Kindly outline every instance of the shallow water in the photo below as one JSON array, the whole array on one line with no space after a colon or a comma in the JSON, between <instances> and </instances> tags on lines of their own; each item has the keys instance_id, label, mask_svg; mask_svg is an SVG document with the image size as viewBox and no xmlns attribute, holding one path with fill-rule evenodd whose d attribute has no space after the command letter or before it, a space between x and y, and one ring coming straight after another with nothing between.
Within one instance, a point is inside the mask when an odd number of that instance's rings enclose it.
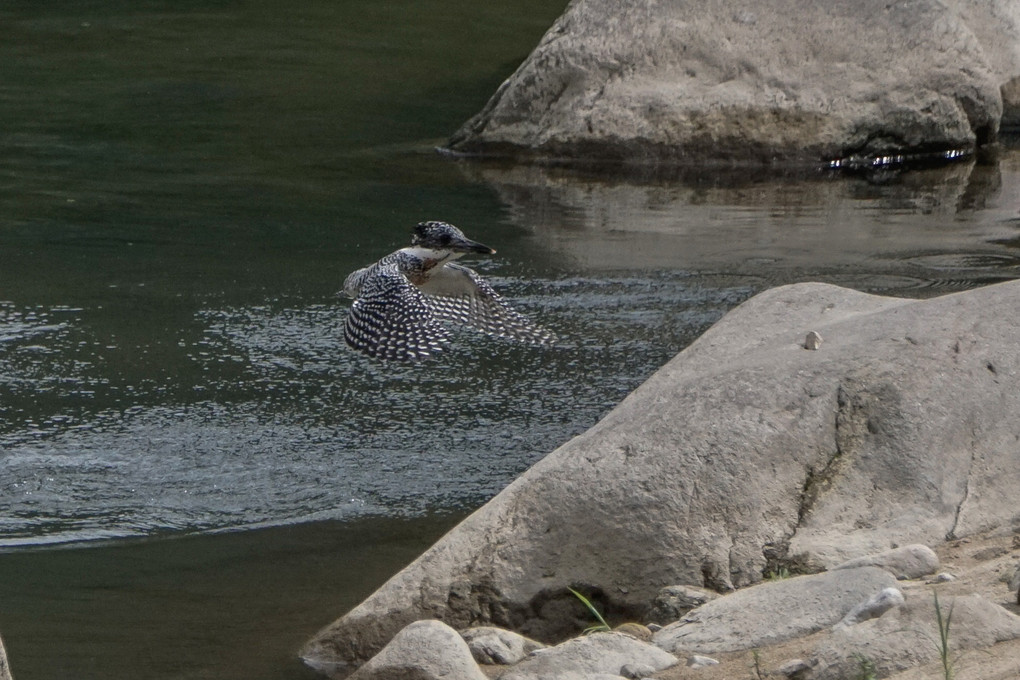
<instances>
[{"instance_id":1,"label":"shallow water","mask_svg":"<svg viewBox=\"0 0 1020 680\"><path fill-rule=\"evenodd\" d=\"M432 149L477 109L523 57L563 6L532 1L489 6L458 2L308 2L295 9L267 1L9 3L0 8L0 120L0 418L0 625L18 678L304 677L292 653L305 637L348 607L445 529L453 516L476 507L554 447L582 431L734 305L767 286L819 279L888 295L928 296L1020 276L1020 152L1007 144L997 158L907 173L697 171L642 177L458 161ZM418 366L382 365L348 351L339 336L348 303L335 295L347 273L405 244L411 224L423 218L445 218L499 252L471 263L511 300L564 338L558 347L540 350L464 335L439 359ZM269 570L264 580L239 578L240 563ZM278 640L241 664L253 638ZM225 624L257 618L255 631Z\"/></svg>"}]
</instances>

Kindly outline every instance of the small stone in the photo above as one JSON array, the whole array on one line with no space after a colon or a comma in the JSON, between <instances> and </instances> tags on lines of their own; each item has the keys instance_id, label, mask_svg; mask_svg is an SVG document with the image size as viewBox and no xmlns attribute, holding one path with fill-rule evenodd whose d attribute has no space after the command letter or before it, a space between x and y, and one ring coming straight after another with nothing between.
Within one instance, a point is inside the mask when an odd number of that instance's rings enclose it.
<instances>
[{"instance_id":1,"label":"small stone","mask_svg":"<svg viewBox=\"0 0 1020 680\"><path fill-rule=\"evenodd\" d=\"M1010 590L1020 590L1020 565L1017 565L1013 574L1008 581L1008 586Z\"/></svg>"},{"instance_id":2,"label":"small stone","mask_svg":"<svg viewBox=\"0 0 1020 680\"><path fill-rule=\"evenodd\" d=\"M652 636L652 631L646 626L638 623L630 622L626 622L613 629L614 631L625 634L640 640L649 641Z\"/></svg>"},{"instance_id":3,"label":"small stone","mask_svg":"<svg viewBox=\"0 0 1020 680\"><path fill-rule=\"evenodd\" d=\"M810 331L807 335L803 347L809 350L817 350L820 346L822 342L822 337L817 331Z\"/></svg>"},{"instance_id":4,"label":"small stone","mask_svg":"<svg viewBox=\"0 0 1020 680\"><path fill-rule=\"evenodd\" d=\"M956 580L955 576L948 572L939 572L934 578L931 582L937 583L941 583L950 582Z\"/></svg>"},{"instance_id":5,"label":"small stone","mask_svg":"<svg viewBox=\"0 0 1020 680\"><path fill-rule=\"evenodd\" d=\"M650 665L639 663L630 663L622 666L618 674L631 680L640 680L654 675L656 669Z\"/></svg>"},{"instance_id":6,"label":"small stone","mask_svg":"<svg viewBox=\"0 0 1020 680\"><path fill-rule=\"evenodd\" d=\"M901 591L896 588L889 587L883 590L865 602L855 607L849 612L844 617L834 628L847 627L871 619L881 617L886 611L904 603L905 599Z\"/></svg>"},{"instance_id":7,"label":"small stone","mask_svg":"<svg viewBox=\"0 0 1020 680\"><path fill-rule=\"evenodd\" d=\"M645 626L649 629L648 630L654 633L660 630L662 630L663 626L657 623L649 623Z\"/></svg>"},{"instance_id":8,"label":"small stone","mask_svg":"<svg viewBox=\"0 0 1020 680\"><path fill-rule=\"evenodd\" d=\"M686 665L689 667L696 669L711 666L718 665L719 661L710 657L699 655L693 655L688 658Z\"/></svg>"}]
</instances>

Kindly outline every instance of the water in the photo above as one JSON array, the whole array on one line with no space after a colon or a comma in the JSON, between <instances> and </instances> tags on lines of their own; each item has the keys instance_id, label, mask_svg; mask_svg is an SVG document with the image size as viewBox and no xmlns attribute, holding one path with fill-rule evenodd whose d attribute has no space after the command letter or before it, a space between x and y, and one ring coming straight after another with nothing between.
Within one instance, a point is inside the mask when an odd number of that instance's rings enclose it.
<instances>
[{"instance_id":1,"label":"water","mask_svg":"<svg viewBox=\"0 0 1020 680\"><path fill-rule=\"evenodd\" d=\"M6 2L0 10L0 425L0 625L18 678L305 678L293 652L306 637L354 603L451 525L552 449L589 426L723 313L765 286L820 279L888 295L928 296L1020 276L1020 152L1008 143L996 159L906 173L691 171L636 177L456 161L433 150L478 108L535 43L564 3L368 2L119 2ZM500 252L471 261L507 298L564 338L558 348L534 350L463 334L440 359L419 366L381 365L348 351L339 336L348 303L335 296L347 273L407 243L410 225L423 218L447 219Z\"/></svg>"}]
</instances>

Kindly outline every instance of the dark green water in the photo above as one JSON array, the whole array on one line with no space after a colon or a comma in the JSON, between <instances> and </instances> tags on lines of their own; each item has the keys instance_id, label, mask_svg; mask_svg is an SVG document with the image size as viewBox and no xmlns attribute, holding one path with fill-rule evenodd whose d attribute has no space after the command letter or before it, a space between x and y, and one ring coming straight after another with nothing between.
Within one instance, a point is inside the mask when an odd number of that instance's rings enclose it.
<instances>
[{"instance_id":1,"label":"dark green water","mask_svg":"<svg viewBox=\"0 0 1020 680\"><path fill-rule=\"evenodd\" d=\"M5 2L0 7L0 621L17 680L76 678L301 678L307 675L294 656L302 641L356 602L445 530L454 517L476 507L550 450L587 427L730 308L764 287L803 280L823 280L887 294L927 296L1020 276L1020 153L1010 144L989 164L862 176L699 171L642 179L458 161L433 152L523 59L565 3L372 2L312 0L295 6L267 1L178 2ZM472 263L518 306L563 337L560 347L540 351L463 335L443 358L420 366L382 366L351 353L339 337L348 304L335 295L347 273L407 243L410 225L423 218L447 219L500 252Z\"/></svg>"}]
</instances>

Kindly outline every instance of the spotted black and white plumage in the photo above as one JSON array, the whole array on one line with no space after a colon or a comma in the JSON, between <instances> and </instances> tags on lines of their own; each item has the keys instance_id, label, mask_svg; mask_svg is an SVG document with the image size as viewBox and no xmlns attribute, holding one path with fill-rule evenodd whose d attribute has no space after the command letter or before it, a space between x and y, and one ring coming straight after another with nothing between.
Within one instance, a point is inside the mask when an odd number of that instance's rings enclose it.
<instances>
[{"instance_id":1,"label":"spotted black and white plumage","mask_svg":"<svg viewBox=\"0 0 1020 680\"><path fill-rule=\"evenodd\" d=\"M345 325L344 338L350 346L371 356L389 360L418 360L439 352L450 339L449 325L461 325L489 335L532 344L548 344L555 340L554 335L515 310L475 271L451 261L467 253L494 254L494 249L466 238L462 232L448 223L432 221L418 224L412 237L412 245L392 253L374 264L352 273L344 283L344 292L355 299Z\"/></svg>"}]
</instances>

